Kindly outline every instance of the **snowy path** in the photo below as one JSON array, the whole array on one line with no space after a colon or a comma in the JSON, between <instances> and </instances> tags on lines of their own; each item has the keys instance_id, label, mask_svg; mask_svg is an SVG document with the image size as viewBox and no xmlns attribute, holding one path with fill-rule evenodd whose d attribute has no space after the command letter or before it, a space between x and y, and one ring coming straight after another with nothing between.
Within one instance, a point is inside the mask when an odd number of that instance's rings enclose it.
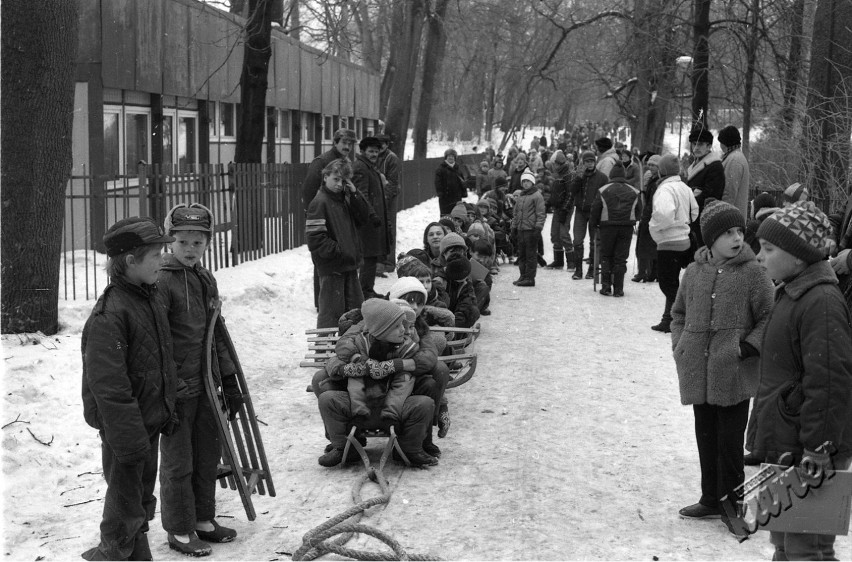
<instances>
[{"instance_id":1,"label":"snowy path","mask_svg":"<svg viewBox=\"0 0 852 562\"><path fill-rule=\"evenodd\" d=\"M493 315L482 319L478 370L470 382L448 392L453 424L447 439L437 440L444 452L439 466L426 470L387 469L395 492L390 504L365 521L390 533L412 553L432 553L448 559L501 559L767 560L773 551L764 532L739 545L718 521L695 522L678 519L677 510L699 498L699 473L690 408L680 406L669 338L648 328L659 319L663 299L656 284L627 283L625 299L593 294L591 281L572 281L569 273L539 270L536 289L512 287L518 268L505 264L493 287ZM289 559L305 532L351 505L350 489L360 469L324 469L315 462L325 443L315 398L304 391L312 373L296 366L306 347L303 331L316 321L310 295L310 259L304 247L216 273L224 299L224 313L250 382L278 494L276 498L254 496L258 520L247 522L235 492L218 492L220 518L240 531L238 542L215 546L211 560ZM35 344L15 337L3 336L4 376L1 426L19 417L30 424L15 423L3 429L4 552L8 560L71 559L96 542L103 492L97 434L83 423L80 401L80 332L93 302L62 304L63 333ZM438 211L434 199L401 216L400 250L421 245L422 229ZM169 548L157 514L149 533L155 559L184 559ZM852 541L844 536L836 544L840 559L852 557ZM348 544L375 550L376 542L359 538ZM55 438L50 447L37 443L27 430L44 439ZM371 443L371 457L377 461L382 442ZM388 289L394 278L379 281L378 289Z\"/></svg>"}]
</instances>

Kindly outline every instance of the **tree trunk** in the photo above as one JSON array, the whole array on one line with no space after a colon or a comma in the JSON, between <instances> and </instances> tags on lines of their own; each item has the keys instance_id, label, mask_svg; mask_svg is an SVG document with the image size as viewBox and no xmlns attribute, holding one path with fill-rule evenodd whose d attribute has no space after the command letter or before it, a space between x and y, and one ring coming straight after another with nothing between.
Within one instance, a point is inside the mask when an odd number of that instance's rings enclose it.
<instances>
[{"instance_id":1,"label":"tree trunk","mask_svg":"<svg viewBox=\"0 0 852 562\"><path fill-rule=\"evenodd\" d=\"M784 132L788 132L792 127L794 116L799 75L802 62L802 36L805 0L795 0L791 12L792 17L790 29L790 42L787 60L787 64L784 74L784 81L782 85L782 93L783 103L780 115L780 123Z\"/></svg>"},{"instance_id":2,"label":"tree trunk","mask_svg":"<svg viewBox=\"0 0 852 562\"><path fill-rule=\"evenodd\" d=\"M66 187L72 170L72 138L78 22L77 3L64 0L44 0L40 2L7 1L2 3L2 101L2 136L0 140L2 220L2 333L42 332L49 335L57 332L60 260Z\"/></svg>"},{"instance_id":3,"label":"tree trunk","mask_svg":"<svg viewBox=\"0 0 852 562\"><path fill-rule=\"evenodd\" d=\"M693 95L692 100L692 116L694 121L701 121L702 126L707 127L707 113L709 105L709 61L710 49L709 44L711 0L694 0L693 45L693 70L691 78Z\"/></svg>"},{"instance_id":4,"label":"tree trunk","mask_svg":"<svg viewBox=\"0 0 852 562\"><path fill-rule=\"evenodd\" d=\"M429 15L420 96L413 132L414 142L414 158L427 158L427 138L429 125L435 94L440 85L441 67L445 52L447 38L445 28L445 18L449 0L437 0L434 13Z\"/></svg>"},{"instance_id":5,"label":"tree trunk","mask_svg":"<svg viewBox=\"0 0 852 562\"><path fill-rule=\"evenodd\" d=\"M751 26L747 43L746 62L747 63L744 86L743 105L742 142L742 150L745 156L749 157L749 144L752 114L752 101L754 86L754 79L759 37L759 32L758 27L760 20L760 0L752 0L751 7Z\"/></svg>"},{"instance_id":6,"label":"tree trunk","mask_svg":"<svg viewBox=\"0 0 852 562\"><path fill-rule=\"evenodd\" d=\"M811 193L818 204L831 198L839 199L848 192L848 168L850 160L850 136L852 132L852 123L849 116L852 105L852 52L847 47L852 44L852 29L847 25L852 19L852 5L846 0L819 0L815 20L810 80L810 95L807 103L810 126L809 137L806 141L811 159L815 160L812 174Z\"/></svg>"},{"instance_id":7,"label":"tree trunk","mask_svg":"<svg viewBox=\"0 0 852 562\"><path fill-rule=\"evenodd\" d=\"M425 9L424 0L409 0L400 3L401 17L394 19L394 26L391 36L392 42L396 44L398 66L395 71L392 82L389 88L385 124L385 133L389 136L391 149L403 160L411 109L411 103L418 64Z\"/></svg>"},{"instance_id":8,"label":"tree trunk","mask_svg":"<svg viewBox=\"0 0 852 562\"><path fill-rule=\"evenodd\" d=\"M260 163L262 159L263 142L266 123L266 93L268 85L268 70L271 53L271 29L272 15L281 11L274 5L284 0L249 0L249 17L246 24L246 40L240 84L241 88L241 125L237 133L234 161L238 163Z\"/></svg>"},{"instance_id":9,"label":"tree trunk","mask_svg":"<svg viewBox=\"0 0 852 562\"><path fill-rule=\"evenodd\" d=\"M815 18L818 0L804 0L801 41L801 58L796 81L796 90L793 115L792 130L792 138L801 140L803 133L803 122L806 111L808 80L809 82L812 54L812 45L814 34Z\"/></svg>"}]
</instances>

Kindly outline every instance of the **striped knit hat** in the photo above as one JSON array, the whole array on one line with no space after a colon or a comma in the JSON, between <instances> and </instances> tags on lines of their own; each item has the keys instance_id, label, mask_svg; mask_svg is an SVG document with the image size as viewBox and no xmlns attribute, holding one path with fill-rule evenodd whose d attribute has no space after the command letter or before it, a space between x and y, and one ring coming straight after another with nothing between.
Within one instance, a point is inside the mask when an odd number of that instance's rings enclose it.
<instances>
[{"instance_id":1,"label":"striped knit hat","mask_svg":"<svg viewBox=\"0 0 852 562\"><path fill-rule=\"evenodd\" d=\"M809 193L807 189L802 184L797 182L792 184L784 190L784 197L786 202L805 201L808 199Z\"/></svg>"},{"instance_id":2,"label":"striped knit hat","mask_svg":"<svg viewBox=\"0 0 852 562\"><path fill-rule=\"evenodd\" d=\"M824 259L830 246L831 225L827 216L810 201L799 201L789 204L775 212L764 220L760 226L757 233L758 238L763 239L807 263L812 264Z\"/></svg>"},{"instance_id":3,"label":"striped knit hat","mask_svg":"<svg viewBox=\"0 0 852 562\"><path fill-rule=\"evenodd\" d=\"M705 202L705 207L701 213L700 224L702 237L707 247L712 247L717 238L718 238L728 230L732 228L738 227L745 230L745 218L738 208L726 202L717 200L713 198L708 198Z\"/></svg>"}]
</instances>

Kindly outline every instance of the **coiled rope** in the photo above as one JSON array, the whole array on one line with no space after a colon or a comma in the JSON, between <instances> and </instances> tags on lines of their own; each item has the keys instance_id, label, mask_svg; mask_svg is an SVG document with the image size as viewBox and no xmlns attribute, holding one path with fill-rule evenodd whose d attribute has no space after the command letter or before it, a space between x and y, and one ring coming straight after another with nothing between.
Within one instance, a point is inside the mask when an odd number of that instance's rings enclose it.
<instances>
[{"instance_id":1,"label":"coiled rope","mask_svg":"<svg viewBox=\"0 0 852 562\"><path fill-rule=\"evenodd\" d=\"M358 560L380 560L387 561L400 560L435 561L443 559L434 556L411 554L407 553L399 543L388 534L374 527L359 523L364 516L366 510L372 507L389 503L391 496L388 481L383 474L384 456L379 468L368 466L366 473L361 475L352 487L352 498L355 505L307 532L303 537L303 544L291 555L294 561L313 560L327 553L332 553ZM391 552L383 551L360 551L343 546L356 533L369 535L385 543L391 548ZM362 501L361 490L369 480L378 484L382 494Z\"/></svg>"}]
</instances>

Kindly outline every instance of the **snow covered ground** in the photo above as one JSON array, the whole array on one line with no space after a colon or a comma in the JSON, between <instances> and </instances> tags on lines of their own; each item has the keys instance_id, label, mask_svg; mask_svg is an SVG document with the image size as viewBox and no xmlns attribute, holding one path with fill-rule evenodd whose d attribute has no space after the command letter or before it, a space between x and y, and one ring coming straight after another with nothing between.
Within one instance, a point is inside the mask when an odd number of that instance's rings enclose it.
<instances>
[{"instance_id":1,"label":"snow covered ground","mask_svg":"<svg viewBox=\"0 0 852 562\"><path fill-rule=\"evenodd\" d=\"M627 283L625 299L605 298L593 292L591 281L573 281L568 273L540 269L535 289L519 289L509 283L518 276L515 266L504 265L494 284L491 316L482 319L478 370L471 381L448 392L453 423L447 438L438 441L444 453L439 466L426 470L386 469L394 493L390 503L364 521L390 533L411 553L430 553L449 559L498 559L767 560L773 551L764 532L739 545L718 521L695 522L678 519L677 510L699 498L699 469L690 408L680 406L669 338L648 328L659 319L664 300L656 284ZM249 381L277 491L277 497L254 496L258 519L248 523L236 492L218 490L220 519L240 532L237 542L215 546L211 560L288 559L307 531L351 505L350 492L360 468L324 469L315 462L326 443L314 396L304 392L312 373L297 366L306 349L304 330L314 326L310 254L303 247L215 273L224 299L223 311ZM82 421L80 335L94 301L61 302L62 331L54 337L3 336L2 461L3 551L7 560L78 559L79 553L96 544L104 490L97 433ZM399 250L422 245L422 228L439 213L434 199L400 214ZM157 513L149 534L155 559L182 559L168 547ZM852 540L842 536L836 545L840 558L852 557ZM374 550L380 547L371 539L357 538L348 545ZM369 444L372 459L377 462L383 439ZM377 281L378 289L388 289L394 276Z\"/></svg>"}]
</instances>

